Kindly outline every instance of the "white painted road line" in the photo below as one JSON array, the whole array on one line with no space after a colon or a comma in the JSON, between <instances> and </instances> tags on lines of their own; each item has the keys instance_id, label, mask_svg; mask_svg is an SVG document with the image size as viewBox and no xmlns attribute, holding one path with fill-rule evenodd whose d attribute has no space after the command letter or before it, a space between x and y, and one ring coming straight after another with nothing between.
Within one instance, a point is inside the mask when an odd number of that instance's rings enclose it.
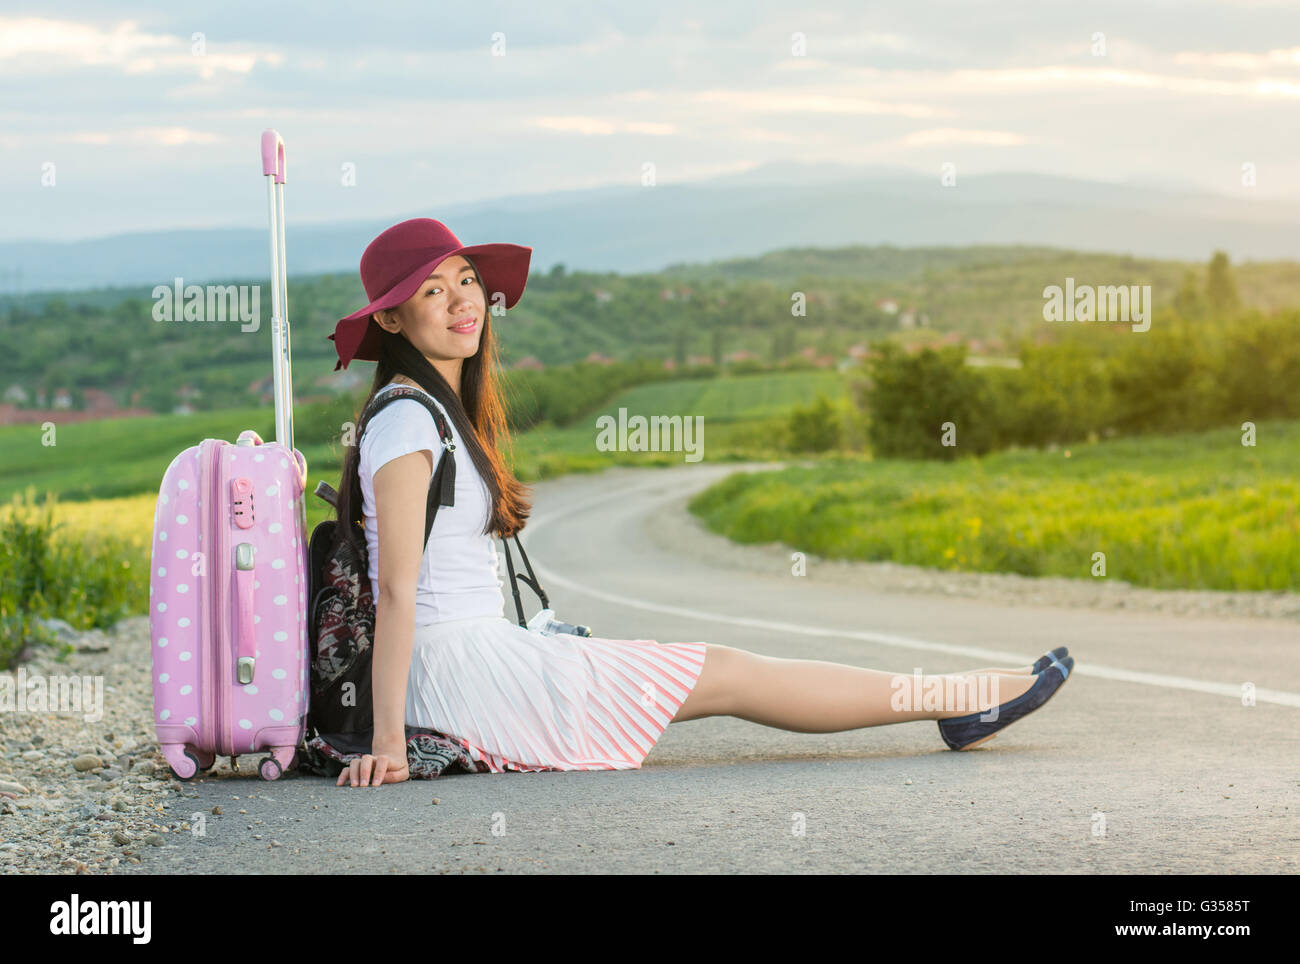
<instances>
[{"instance_id":1,"label":"white painted road line","mask_svg":"<svg viewBox=\"0 0 1300 964\"><path fill-rule=\"evenodd\" d=\"M651 602L598 590L569 579L550 568L535 564L534 569L549 583L623 606L695 619L780 633L855 639L913 650L949 653L998 664L1017 665L1032 663L1040 654L1030 656L982 647L943 643L890 634L855 630L829 629L765 619L724 615L696 609ZM1088 662L1076 662L1073 674L1222 696L1241 702L1244 680L1234 683L1205 681L1165 674L1145 673ZM1300 707L1300 694L1282 690L1256 689L1254 695L1255 702ZM530 520L528 525L534 532L557 519L586 510L608 498L588 502L564 513L555 513ZM627 489L610 498L627 499Z\"/></svg>"}]
</instances>

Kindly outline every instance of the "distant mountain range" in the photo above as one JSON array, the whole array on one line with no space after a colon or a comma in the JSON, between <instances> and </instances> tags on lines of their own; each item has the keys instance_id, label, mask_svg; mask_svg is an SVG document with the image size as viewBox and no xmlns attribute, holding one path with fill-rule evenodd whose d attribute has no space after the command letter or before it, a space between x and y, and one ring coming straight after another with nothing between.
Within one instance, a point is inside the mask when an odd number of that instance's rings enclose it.
<instances>
[{"instance_id":1,"label":"distant mountain range","mask_svg":"<svg viewBox=\"0 0 1300 964\"><path fill-rule=\"evenodd\" d=\"M638 272L759 254L782 248L890 244L902 246L994 244L1033 244L1072 249L1204 261L1218 248L1235 260L1300 259L1300 203L1243 199L1142 184L1114 184L1033 174L959 175L955 187L903 170L786 163L698 182L641 188L613 187L508 197L432 211L416 209L372 221L288 225L286 246L290 275L356 271L363 247L385 227L407 217L433 216L445 221L466 244L500 240L532 245L534 272L546 272L559 262L571 270ZM31 240L0 242L0 295L28 292L166 284L179 275L189 284L238 279L263 280L269 273L268 233L263 223L251 223L247 229L208 229L131 233L71 242ZM250 200L250 211L264 209Z\"/></svg>"}]
</instances>

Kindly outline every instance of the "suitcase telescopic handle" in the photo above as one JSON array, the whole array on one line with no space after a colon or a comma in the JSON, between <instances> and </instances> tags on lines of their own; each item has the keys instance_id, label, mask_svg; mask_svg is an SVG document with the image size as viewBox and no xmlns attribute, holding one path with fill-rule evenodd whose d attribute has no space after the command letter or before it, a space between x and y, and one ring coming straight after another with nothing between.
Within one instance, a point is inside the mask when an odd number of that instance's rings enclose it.
<instances>
[{"instance_id":1,"label":"suitcase telescopic handle","mask_svg":"<svg viewBox=\"0 0 1300 964\"><path fill-rule=\"evenodd\" d=\"M285 145L278 132L273 129L267 129L262 133L261 148L263 163L263 172L266 177L274 175L276 183L284 184L286 179Z\"/></svg>"},{"instance_id":2,"label":"suitcase telescopic handle","mask_svg":"<svg viewBox=\"0 0 1300 964\"><path fill-rule=\"evenodd\" d=\"M268 187L268 213L270 232L273 372L275 403L275 439L290 451L294 451L290 336L287 300L287 272L285 252L284 205L286 168L284 140L274 128L263 130L260 144L263 172Z\"/></svg>"}]
</instances>

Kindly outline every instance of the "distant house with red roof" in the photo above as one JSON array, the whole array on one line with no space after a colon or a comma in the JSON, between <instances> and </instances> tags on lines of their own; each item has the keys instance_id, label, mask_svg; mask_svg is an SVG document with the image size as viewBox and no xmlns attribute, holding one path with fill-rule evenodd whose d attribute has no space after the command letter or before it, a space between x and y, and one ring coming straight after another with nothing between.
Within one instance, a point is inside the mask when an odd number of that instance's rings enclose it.
<instances>
[{"instance_id":1,"label":"distant house with red roof","mask_svg":"<svg viewBox=\"0 0 1300 964\"><path fill-rule=\"evenodd\" d=\"M110 418L149 417L158 414L150 409L133 407L142 393L136 391L132 398L132 407L119 407L112 395L99 388L84 388L81 393L84 401L84 409L71 409L72 396L68 389L60 388L53 392L53 407L21 408L11 402L0 404L0 425L27 424L39 424L49 421L59 424L92 421ZM30 396L21 385L14 384L5 392L4 397L11 401L26 402Z\"/></svg>"}]
</instances>

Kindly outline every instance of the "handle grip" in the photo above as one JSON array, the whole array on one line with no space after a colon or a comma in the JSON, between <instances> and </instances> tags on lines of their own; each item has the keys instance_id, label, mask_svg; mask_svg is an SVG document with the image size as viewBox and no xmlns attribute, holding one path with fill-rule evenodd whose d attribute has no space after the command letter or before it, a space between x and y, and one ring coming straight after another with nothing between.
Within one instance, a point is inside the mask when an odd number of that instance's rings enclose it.
<instances>
[{"instance_id":1,"label":"handle grip","mask_svg":"<svg viewBox=\"0 0 1300 964\"><path fill-rule=\"evenodd\" d=\"M237 599L237 620L236 624L237 638L237 680L240 685L253 683L256 658L260 654L255 645L254 630L254 552L251 543L237 544L235 584Z\"/></svg>"},{"instance_id":2,"label":"handle grip","mask_svg":"<svg viewBox=\"0 0 1300 964\"><path fill-rule=\"evenodd\" d=\"M286 179L285 145L278 132L273 129L267 129L262 133L261 148L264 176L275 176L275 183L284 184Z\"/></svg>"}]
</instances>

